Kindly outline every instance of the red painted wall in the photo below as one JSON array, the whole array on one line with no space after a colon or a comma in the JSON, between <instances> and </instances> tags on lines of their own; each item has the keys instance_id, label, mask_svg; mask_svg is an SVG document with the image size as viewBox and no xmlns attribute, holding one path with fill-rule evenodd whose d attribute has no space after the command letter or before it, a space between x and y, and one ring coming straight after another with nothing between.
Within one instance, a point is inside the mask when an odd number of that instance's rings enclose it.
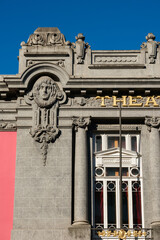
<instances>
[{"instance_id":1,"label":"red painted wall","mask_svg":"<svg viewBox=\"0 0 160 240\"><path fill-rule=\"evenodd\" d=\"M13 214L14 194L15 172L16 148L16 141L17 133L15 132L0 132L0 240L10 240L11 236L11 231L13 224Z\"/></svg>"}]
</instances>

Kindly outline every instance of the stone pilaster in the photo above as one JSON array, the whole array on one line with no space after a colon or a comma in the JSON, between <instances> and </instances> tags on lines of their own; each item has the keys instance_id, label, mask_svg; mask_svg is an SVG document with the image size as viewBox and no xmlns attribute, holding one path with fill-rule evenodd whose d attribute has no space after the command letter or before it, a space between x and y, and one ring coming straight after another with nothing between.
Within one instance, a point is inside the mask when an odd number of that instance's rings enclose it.
<instances>
[{"instance_id":1,"label":"stone pilaster","mask_svg":"<svg viewBox=\"0 0 160 240\"><path fill-rule=\"evenodd\" d=\"M75 145L75 158L74 179L74 220L73 224L75 225L88 224L88 167L87 146L87 132L88 126L90 122L90 118L84 118L82 117L76 118L77 117L73 118L73 124L75 127L76 132Z\"/></svg>"},{"instance_id":2,"label":"stone pilaster","mask_svg":"<svg viewBox=\"0 0 160 240\"><path fill-rule=\"evenodd\" d=\"M160 210L159 206L160 198L160 137L159 133L160 125L160 118L150 117L146 117L145 122L147 126L150 133L149 141L150 155L149 167L150 171L149 171L151 191L151 196L152 211L152 215L151 219L152 219L151 225L153 229L153 232L154 240L158 240L159 239L160 225Z\"/></svg>"}]
</instances>

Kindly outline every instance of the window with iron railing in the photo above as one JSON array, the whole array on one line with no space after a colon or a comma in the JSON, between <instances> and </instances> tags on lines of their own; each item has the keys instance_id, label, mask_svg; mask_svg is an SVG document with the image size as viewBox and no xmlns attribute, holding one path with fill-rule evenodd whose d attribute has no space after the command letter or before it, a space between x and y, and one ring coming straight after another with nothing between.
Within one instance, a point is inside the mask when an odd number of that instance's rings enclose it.
<instances>
[{"instance_id":1,"label":"window with iron railing","mask_svg":"<svg viewBox=\"0 0 160 240\"><path fill-rule=\"evenodd\" d=\"M94 178L94 182L93 186L94 190L93 199L94 197L93 223L94 227L103 228L108 228L113 229L120 228L120 190L119 186L120 182L119 175L119 136L114 134L104 134L100 135L95 135L95 150L94 158L94 172L93 176ZM123 226L126 230L130 228L136 228L140 229L144 227L143 210L143 197L142 193L143 187L141 166L142 158L138 152L140 152L140 136L137 134L122 134L122 177L122 198Z\"/></svg>"}]
</instances>

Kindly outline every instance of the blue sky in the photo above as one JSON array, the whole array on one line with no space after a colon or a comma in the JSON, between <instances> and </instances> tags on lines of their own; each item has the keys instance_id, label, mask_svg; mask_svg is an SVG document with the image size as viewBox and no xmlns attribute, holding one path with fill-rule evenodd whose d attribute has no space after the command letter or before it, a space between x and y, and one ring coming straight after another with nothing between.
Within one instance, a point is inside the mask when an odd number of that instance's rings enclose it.
<instances>
[{"instance_id":1,"label":"blue sky","mask_svg":"<svg viewBox=\"0 0 160 240\"><path fill-rule=\"evenodd\" d=\"M149 32L153 32L156 36L156 40L160 42L160 0L154 0L95 0L90 1L88 0L73 0L45 0L29 0L25 1L19 0L0 0L0 27L1 31L0 44L0 53L1 57L0 74L14 74L18 73L18 62L17 57L19 53L20 43L23 41L27 42L29 35L33 33L36 28L41 27L58 27L65 36L68 41L74 42L78 33L82 32L86 36L86 41L91 45L91 49L96 50L110 50L115 49L119 50L128 49L139 49L142 42L145 41L145 37Z\"/></svg>"}]
</instances>

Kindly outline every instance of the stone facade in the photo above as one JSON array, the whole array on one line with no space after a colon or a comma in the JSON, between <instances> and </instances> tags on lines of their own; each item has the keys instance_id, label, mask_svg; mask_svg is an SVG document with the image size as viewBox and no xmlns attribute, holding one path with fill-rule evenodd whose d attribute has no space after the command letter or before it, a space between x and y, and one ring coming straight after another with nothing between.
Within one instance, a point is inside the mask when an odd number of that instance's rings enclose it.
<instances>
[{"instance_id":1,"label":"stone facade","mask_svg":"<svg viewBox=\"0 0 160 240\"><path fill-rule=\"evenodd\" d=\"M60 240L65 239L70 240L81 239L88 240L92 238L91 229L93 225L93 181L92 176L93 136L96 132L103 133L109 131L119 131L118 121L119 113L119 102L122 101L122 131L137 132L141 135L141 153L142 157L144 226L146 228L152 227L154 240L158 240L160 236L160 140L159 136L160 116L160 51L159 42L155 42L155 36L150 32L146 38L147 42L143 43L140 50L106 51L92 50L81 32L77 35L75 43L68 42L58 28L38 28L29 38L27 43L22 42L19 54L19 73L15 75L0 75L0 125L1 131L17 131L17 148L13 228L10 240Z\"/></svg>"}]
</instances>

